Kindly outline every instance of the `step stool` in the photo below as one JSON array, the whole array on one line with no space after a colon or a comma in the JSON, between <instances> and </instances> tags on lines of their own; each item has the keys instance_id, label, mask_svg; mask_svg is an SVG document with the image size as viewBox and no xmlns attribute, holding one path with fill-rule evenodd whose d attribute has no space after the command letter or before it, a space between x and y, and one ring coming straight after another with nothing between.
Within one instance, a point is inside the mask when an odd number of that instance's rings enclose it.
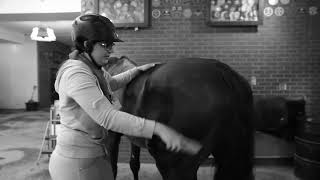
<instances>
[{"instance_id":1,"label":"step stool","mask_svg":"<svg viewBox=\"0 0 320 180\"><path fill-rule=\"evenodd\" d=\"M50 109L50 118L48 122L47 123L46 128L44 133L42 142L39 154L37 160L37 162L38 164L42 154L47 154L49 158L54 149L56 145L57 127L60 123L60 121L59 114L58 114L56 106L52 105Z\"/></svg>"}]
</instances>

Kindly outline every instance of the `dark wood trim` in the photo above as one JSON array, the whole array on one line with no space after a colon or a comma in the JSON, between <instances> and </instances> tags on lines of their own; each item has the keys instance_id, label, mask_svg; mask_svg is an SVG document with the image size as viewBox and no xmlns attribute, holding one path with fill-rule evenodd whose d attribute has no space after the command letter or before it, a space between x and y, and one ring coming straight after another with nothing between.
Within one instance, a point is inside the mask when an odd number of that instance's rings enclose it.
<instances>
[{"instance_id":1,"label":"dark wood trim","mask_svg":"<svg viewBox=\"0 0 320 180\"><path fill-rule=\"evenodd\" d=\"M0 14L0 21L48 21L67 20L73 20L78 16L80 15L80 12L66 12L64 13L31 13L13 14Z\"/></svg>"}]
</instances>

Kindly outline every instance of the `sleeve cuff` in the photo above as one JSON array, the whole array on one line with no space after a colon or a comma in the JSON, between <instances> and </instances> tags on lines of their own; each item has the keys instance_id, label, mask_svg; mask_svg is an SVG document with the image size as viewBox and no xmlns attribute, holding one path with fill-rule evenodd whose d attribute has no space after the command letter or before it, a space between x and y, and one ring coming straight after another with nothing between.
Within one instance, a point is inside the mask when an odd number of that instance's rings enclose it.
<instances>
[{"instance_id":1,"label":"sleeve cuff","mask_svg":"<svg viewBox=\"0 0 320 180\"><path fill-rule=\"evenodd\" d=\"M152 137L154 133L155 125L155 121L151 120L149 120L145 119L144 122L144 129L143 127L142 133L145 137L149 138L153 138Z\"/></svg>"},{"instance_id":2,"label":"sleeve cuff","mask_svg":"<svg viewBox=\"0 0 320 180\"><path fill-rule=\"evenodd\" d=\"M129 81L131 81L139 71L140 70L136 67L135 67L130 70L128 71L130 71L129 76Z\"/></svg>"}]
</instances>

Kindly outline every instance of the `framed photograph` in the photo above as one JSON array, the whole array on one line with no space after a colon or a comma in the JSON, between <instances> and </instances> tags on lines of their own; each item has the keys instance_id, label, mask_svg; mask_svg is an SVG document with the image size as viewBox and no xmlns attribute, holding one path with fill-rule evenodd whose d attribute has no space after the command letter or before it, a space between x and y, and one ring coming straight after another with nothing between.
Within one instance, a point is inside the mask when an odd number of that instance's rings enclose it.
<instances>
[{"instance_id":1,"label":"framed photograph","mask_svg":"<svg viewBox=\"0 0 320 180\"><path fill-rule=\"evenodd\" d=\"M99 13L99 14L109 18L113 22L117 28L143 27L147 27L151 26L151 4L150 0L82 0L82 4L81 11L82 14L91 13Z\"/></svg>"},{"instance_id":2,"label":"framed photograph","mask_svg":"<svg viewBox=\"0 0 320 180\"><path fill-rule=\"evenodd\" d=\"M261 25L263 21L263 0L209 0L208 24L208 25L213 26L244 26Z\"/></svg>"}]
</instances>

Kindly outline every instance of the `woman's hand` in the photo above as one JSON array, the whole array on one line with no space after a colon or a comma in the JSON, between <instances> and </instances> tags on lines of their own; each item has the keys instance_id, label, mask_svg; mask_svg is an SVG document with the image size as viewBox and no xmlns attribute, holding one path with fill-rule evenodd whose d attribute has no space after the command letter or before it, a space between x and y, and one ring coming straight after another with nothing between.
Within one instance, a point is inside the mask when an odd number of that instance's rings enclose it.
<instances>
[{"instance_id":1,"label":"woman's hand","mask_svg":"<svg viewBox=\"0 0 320 180\"><path fill-rule=\"evenodd\" d=\"M158 64L163 64L161 62L157 62L155 63L151 63L143 65L136 67L137 69L141 71L145 71L153 67Z\"/></svg>"},{"instance_id":2,"label":"woman's hand","mask_svg":"<svg viewBox=\"0 0 320 180\"><path fill-rule=\"evenodd\" d=\"M166 148L171 151L177 152L181 151L192 155L197 154L202 147L202 145L198 142L182 135L173 129L160 123L156 122L154 133L159 136L162 141L166 144Z\"/></svg>"}]
</instances>

